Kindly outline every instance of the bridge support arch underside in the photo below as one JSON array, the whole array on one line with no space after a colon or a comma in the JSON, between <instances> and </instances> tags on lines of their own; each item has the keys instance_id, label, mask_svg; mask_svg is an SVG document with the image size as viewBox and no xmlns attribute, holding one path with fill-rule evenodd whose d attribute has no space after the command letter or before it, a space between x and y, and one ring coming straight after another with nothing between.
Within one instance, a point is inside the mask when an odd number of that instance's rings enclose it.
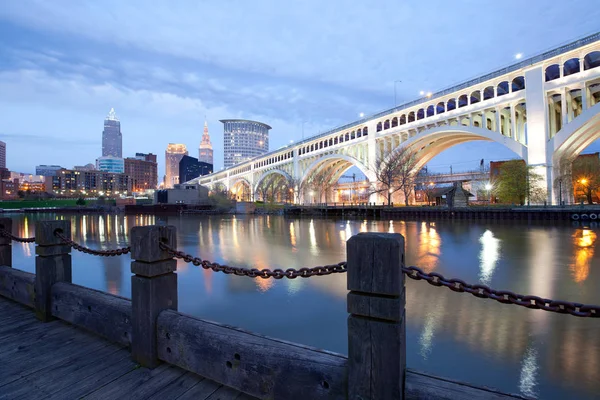
<instances>
[{"instance_id":1,"label":"bridge support arch underside","mask_svg":"<svg viewBox=\"0 0 600 400\"><path fill-rule=\"evenodd\" d=\"M326 203L335 201L334 190L337 183L348 170L354 167L358 168L361 172L372 185L376 181L374 172L355 158L348 156L334 153L306 162L304 166L298 190L299 194L299 201L303 203ZM376 201L374 196L369 197L369 201Z\"/></svg>"},{"instance_id":2,"label":"bridge support arch underside","mask_svg":"<svg viewBox=\"0 0 600 400\"><path fill-rule=\"evenodd\" d=\"M553 187L552 194L552 202L557 204L561 201L573 202L572 164L579 154L594 142L600 138L600 102L585 111L562 128L550 141L548 148L548 158L552 161L551 176L551 183Z\"/></svg>"}]
</instances>

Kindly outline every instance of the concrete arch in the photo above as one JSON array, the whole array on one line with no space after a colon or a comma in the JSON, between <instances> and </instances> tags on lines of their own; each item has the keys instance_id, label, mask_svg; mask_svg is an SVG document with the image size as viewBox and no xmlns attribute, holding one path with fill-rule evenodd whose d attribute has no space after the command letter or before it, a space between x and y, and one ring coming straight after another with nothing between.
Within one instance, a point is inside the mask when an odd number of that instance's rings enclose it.
<instances>
[{"instance_id":1,"label":"concrete arch","mask_svg":"<svg viewBox=\"0 0 600 400\"><path fill-rule=\"evenodd\" d=\"M255 194L263 180L266 178L271 175L276 174L283 176L287 181L291 181L292 177L286 172L282 170L277 169L274 169L267 171L261 175L256 184L252 189Z\"/></svg>"},{"instance_id":2,"label":"concrete arch","mask_svg":"<svg viewBox=\"0 0 600 400\"><path fill-rule=\"evenodd\" d=\"M564 158L569 159L579 154L587 147L596 140L600 138L600 102L585 111L566 125L551 139L548 147L548 151L552 157L547 158L558 160Z\"/></svg>"},{"instance_id":3,"label":"concrete arch","mask_svg":"<svg viewBox=\"0 0 600 400\"><path fill-rule=\"evenodd\" d=\"M303 183L309 177L311 173L320 167L324 164L336 161L342 160L348 162L348 167L346 170L354 166L356 167L372 182L376 181L373 170L372 171L360 161L353 157L341 154L335 153L333 154L329 154L322 157L316 159L303 171L302 178Z\"/></svg>"},{"instance_id":4,"label":"concrete arch","mask_svg":"<svg viewBox=\"0 0 600 400\"><path fill-rule=\"evenodd\" d=\"M416 169L419 170L433 158L442 152L455 145L471 141L493 141L503 145L513 152L522 159L527 160L527 147L511 138L503 136L497 132L482 128L465 126L448 126L446 125L426 130L409 139L401 144L397 149L407 146L411 148L417 153L418 161ZM386 163L391 155L391 154L386 157Z\"/></svg>"}]
</instances>

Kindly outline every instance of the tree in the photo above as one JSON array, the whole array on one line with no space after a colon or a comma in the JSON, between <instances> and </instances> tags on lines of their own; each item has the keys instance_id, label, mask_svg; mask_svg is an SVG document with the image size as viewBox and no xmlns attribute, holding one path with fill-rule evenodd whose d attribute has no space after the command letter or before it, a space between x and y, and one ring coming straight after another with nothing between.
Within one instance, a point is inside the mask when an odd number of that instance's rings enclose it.
<instances>
[{"instance_id":1,"label":"tree","mask_svg":"<svg viewBox=\"0 0 600 400\"><path fill-rule=\"evenodd\" d=\"M85 205L86 203L86 201L81 197L80 196L76 202L76 205L81 206Z\"/></svg>"},{"instance_id":2,"label":"tree","mask_svg":"<svg viewBox=\"0 0 600 400\"><path fill-rule=\"evenodd\" d=\"M325 168L321 168L313 172L309 178L306 185L310 190L316 192L316 196L311 199L317 199L319 203L324 199L327 203L327 196L331 189L334 185L330 171Z\"/></svg>"},{"instance_id":3,"label":"tree","mask_svg":"<svg viewBox=\"0 0 600 400\"><path fill-rule=\"evenodd\" d=\"M528 198L530 202L537 203L542 203L546 197L546 191L543 185L544 177L535 172L533 168L526 165L523 160L511 160L502 164L498 178L495 184L496 188L495 193L500 202L524 205Z\"/></svg>"},{"instance_id":4,"label":"tree","mask_svg":"<svg viewBox=\"0 0 600 400\"><path fill-rule=\"evenodd\" d=\"M582 193L588 204L593 204L593 197L600 188L600 159L595 155L584 155L576 158L572 165L572 177L574 188L576 193Z\"/></svg>"},{"instance_id":5,"label":"tree","mask_svg":"<svg viewBox=\"0 0 600 400\"><path fill-rule=\"evenodd\" d=\"M417 160L416 153L407 147L402 147L377 159L374 170L376 179L379 185L375 192L387 194L388 205L391 205L392 195L398 191L402 191L404 195L405 205L409 206L409 199L414 187L416 175Z\"/></svg>"}]
</instances>

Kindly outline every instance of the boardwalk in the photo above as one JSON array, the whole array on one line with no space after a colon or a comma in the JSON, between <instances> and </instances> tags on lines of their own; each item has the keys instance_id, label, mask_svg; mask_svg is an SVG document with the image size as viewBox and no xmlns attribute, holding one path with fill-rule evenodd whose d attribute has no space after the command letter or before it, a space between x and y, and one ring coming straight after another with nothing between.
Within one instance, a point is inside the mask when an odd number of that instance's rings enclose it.
<instances>
[{"instance_id":1,"label":"boardwalk","mask_svg":"<svg viewBox=\"0 0 600 400\"><path fill-rule=\"evenodd\" d=\"M166 399L249 400L253 398L230 388L168 364L164 364L153 370L141 368L132 361L128 350L61 321L57 320L44 324L38 321L31 309L0 297L0 399L149 399Z\"/></svg>"}]
</instances>

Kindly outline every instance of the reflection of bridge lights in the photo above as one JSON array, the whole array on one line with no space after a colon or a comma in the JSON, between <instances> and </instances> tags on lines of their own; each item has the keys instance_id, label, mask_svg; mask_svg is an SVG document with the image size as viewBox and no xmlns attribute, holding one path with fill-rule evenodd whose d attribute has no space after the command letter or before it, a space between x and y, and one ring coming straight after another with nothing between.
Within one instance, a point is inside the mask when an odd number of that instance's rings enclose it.
<instances>
[{"instance_id":1,"label":"reflection of bridge lights","mask_svg":"<svg viewBox=\"0 0 600 400\"><path fill-rule=\"evenodd\" d=\"M489 230L485 230L487 231L480 237L479 241L481 244L481 249L479 257L480 263L480 279L482 283L489 284L498 261L500 257L500 240L494 237L493 233Z\"/></svg>"},{"instance_id":2,"label":"reflection of bridge lights","mask_svg":"<svg viewBox=\"0 0 600 400\"><path fill-rule=\"evenodd\" d=\"M536 348L528 347L525 353L525 357L522 362L521 373L520 375L519 386L520 391L526 395L532 397L532 398L537 397L536 394L535 388L537 384L537 372L538 368L537 357L537 353Z\"/></svg>"},{"instance_id":3,"label":"reflection of bridge lights","mask_svg":"<svg viewBox=\"0 0 600 400\"><path fill-rule=\"evenodd\" d=\"M588 229L584 229L573 234L573 240L575 247L575 258L574 263L569 266L573 274L574 282L583 282L588 278L590 269L590 262L594 255L594 250L593 246L596 240L597 236L594 232Z\"/></svg>"}]
</instances>

